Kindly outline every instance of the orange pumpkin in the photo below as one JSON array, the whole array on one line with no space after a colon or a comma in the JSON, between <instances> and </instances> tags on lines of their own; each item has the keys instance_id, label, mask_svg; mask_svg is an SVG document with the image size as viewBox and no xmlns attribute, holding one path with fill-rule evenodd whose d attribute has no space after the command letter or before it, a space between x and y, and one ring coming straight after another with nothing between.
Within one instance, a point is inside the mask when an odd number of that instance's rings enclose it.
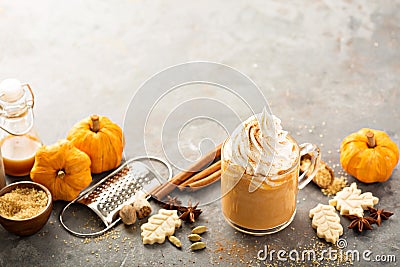
<instances>
[{"instance_id":1,"label":"orange pumpkin","mask_svg":"<svg viewBox=\"0 0 400 267\"><path fill-rule=\"evenodd\" d=\"M93 115L77 123L69 132L67 138L69 140L79 149L87 154L91 160L91 169L92 173L99 173L113 169L119 166L122 159L122 156L124 144L124 136L121 128L106 117L102 116Z\"/></svg>"},{"instance_id":2,"label":"orange pumpkin","mask_svg":"<svg viewBox=\"0 0 400 267\"><path fill-rule=\"evenodd\" d=\"M51 193L54 200L63 200L70 201L76 198L82 190L90 184L92 180L90 169L90 158L83 152L78 149L70 142L66 140L62 140L51 146L43 146L37 150L35 157L35 162L30 174L31 180L43 185L48 188Z\"/></svg>"},{"instance_id":3,"label":"orange pumpkin","mask_svg":"<svg viewBox=\"0 0 400 267\"><path fill-rule=\"evenodd\" d=\"M379 182L383 182L389 179L393 170L397 164L399 159L399 150L397 146L385 132L366 128L363 128L357 132L349 135L342 141L340 149L340 161L344 170L362 182L368 183Z\"/></svg>"}]
</instances>

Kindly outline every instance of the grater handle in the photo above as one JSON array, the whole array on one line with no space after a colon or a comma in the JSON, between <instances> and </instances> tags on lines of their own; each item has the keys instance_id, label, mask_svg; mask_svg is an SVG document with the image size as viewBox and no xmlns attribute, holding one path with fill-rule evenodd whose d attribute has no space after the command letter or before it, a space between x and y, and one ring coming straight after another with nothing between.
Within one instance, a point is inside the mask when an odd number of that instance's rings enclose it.
<instances>
[{"instance_id":1,"label":"grater handle","mask_svg":"<svg viewBox=\"0 0 400 267\"><path fill-rule=\"evenodd\" d=\"M110 224L105 228L99 231L91 233L81 233L74 231L67 226L64 222L63 220L63 216L64 212L68 209L70 205L74 204L77 201L73 200L75 201L72 201L66 205L60 214L59 219L62 226L70 233L78 237L93 237L98 236L106 232L116 225L121 219L121 218L116 219L115 221Z\"/></svg>"}]
</instances>

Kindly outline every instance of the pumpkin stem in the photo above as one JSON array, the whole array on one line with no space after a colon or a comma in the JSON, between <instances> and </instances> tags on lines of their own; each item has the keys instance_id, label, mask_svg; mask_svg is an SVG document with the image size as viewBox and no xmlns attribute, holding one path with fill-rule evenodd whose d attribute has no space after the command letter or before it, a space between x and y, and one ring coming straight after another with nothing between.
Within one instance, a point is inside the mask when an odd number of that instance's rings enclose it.
<instances>
[{"instance_id":1,"label":"pumpkin stem","mask_svg":"<svg viewBox=\"0 0 400 267\"><path fill-rule=\"evenodd\" d=\"M64 170L59 170L57 173L57 178L63 179L64 178L66 174L65 174Z\"/></svg>"},{"instance_id":2,"label":"pumpkin stem","mask_svg":"<svg viewBox=\"0 0 400 267\"><path fill-rule=\"evenodd\" d=\"M374 138L374 133L370 131L369 130L366 134L366 136L368 140L368 147L370 148L374 148L376 145L375 136Z\"/></svg>"},{"instance_id":3,"label":"pumpkin stem","mask_svg":"<svg viewBox=\"0 0 400 267\"><path fill-rule=\"evenodd\" d=\"M91 116L92 124L91 131L96 132L98 132L100 130L100 126L99 117L98 115L93 115Z\"/></svg>"}]
</instances>

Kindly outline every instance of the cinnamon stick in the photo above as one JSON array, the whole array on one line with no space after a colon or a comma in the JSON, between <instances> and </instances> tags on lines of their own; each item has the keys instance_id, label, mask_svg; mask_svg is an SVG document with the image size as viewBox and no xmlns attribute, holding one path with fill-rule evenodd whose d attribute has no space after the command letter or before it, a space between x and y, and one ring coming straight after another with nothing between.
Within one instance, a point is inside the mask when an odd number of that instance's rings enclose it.
<instances>
[{"instance_id":1,"label":"cinnamon stick","mask_svg":"<svg viewBox=\"0 0 400 267\"><path fill-rule=\"evenodd\" d=\"M169 181L155 188L150 194L155 198L160 200L161 199L171 192L178 186L184 182L196 172L200 171L203 168L208 164L213 161L221 155L221 149L222 143L221 143L188 168L188 170L182 172L175 176Z\"/></svg>"},{"instance_id":2,"label":"cinnamon stick","mask_svg":"<svg viewBox=\"0 0 400 267\"><path fill-rule=\"evenodd\" d=\"M188 184L188 188L189 187L192 189L199 189L202 187L210 184L217 181L221 176L221 169L219 169L219 170L206 177L205 177L202 179Z\"/></svg>"},{"instance_id":3,"label":"cinnamon stick","mask_svg":"<svg viewBox=\"0 0 400 267\"><path fill-rule=\"evenodd\" d=\"M194 175L188 179L184 182L179 185L179 187L181 190L187 185L200 180L208 176L221 169L221 159L210 166L198 173Z\"/></svg>"}]
</instances>

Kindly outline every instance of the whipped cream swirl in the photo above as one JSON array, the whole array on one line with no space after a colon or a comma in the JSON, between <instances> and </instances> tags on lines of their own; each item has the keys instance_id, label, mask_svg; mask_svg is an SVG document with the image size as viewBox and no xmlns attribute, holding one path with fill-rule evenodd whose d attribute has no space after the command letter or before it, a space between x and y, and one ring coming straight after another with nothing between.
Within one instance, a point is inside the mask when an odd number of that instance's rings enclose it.
<instances>
[{"instance_id":1,"label":"whipped cream swirl","mask_svg":"<svg viewBox=\"0 0 400 267\"><path fill-rule=\"evenodd\" d=\"M273 176L282 171L289 169L293 164L297 156L296 146L286 138L288 133L282 129L281 120L275 116L268 113L264 107L263 112L252 116L245 121L235 129L225 147L224 154L230 159L232 163L244 167L246 174L258 176Z\"/></svg>"}]
</instances>

